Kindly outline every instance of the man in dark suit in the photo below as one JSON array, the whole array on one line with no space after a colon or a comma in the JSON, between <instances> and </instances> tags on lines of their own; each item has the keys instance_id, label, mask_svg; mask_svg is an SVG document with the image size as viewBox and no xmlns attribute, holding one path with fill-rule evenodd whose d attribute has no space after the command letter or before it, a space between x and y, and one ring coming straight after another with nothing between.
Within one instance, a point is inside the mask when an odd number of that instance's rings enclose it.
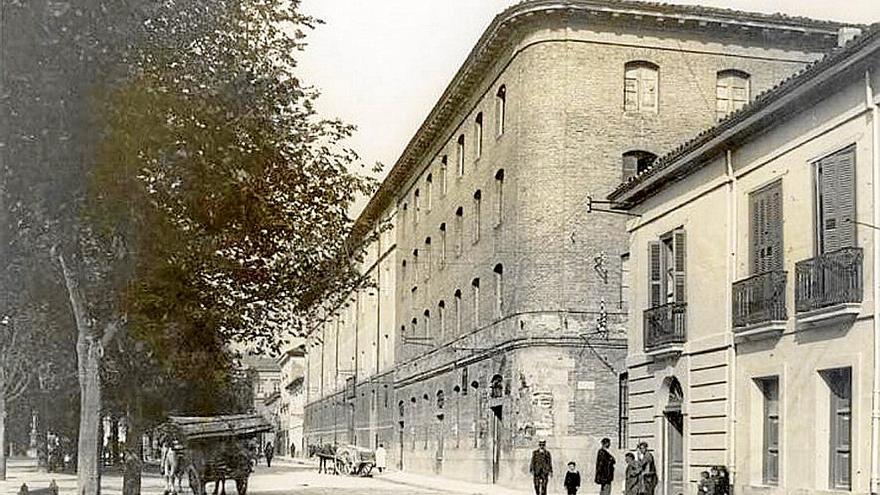
<instances>
[{"instance_id":1,"label":"man in dark suit","mask_svg":"<svg viewBox=\"0 0 880 495\"><path fill-rule=\"evenodd\" d=\"M654 495L654 491L658 482L657 472L655 462L652 453L648 451L648 443L643 441L638 444L638 451L639 453L638 464L640 468L641 478L645 495Z\"/></svg>"},{"instance_id":2,"label":"man in dark suit","mask_svg":"<svg viewBox=\"0 0 880 495\"><path fill-rule=\"evenodd\" d=\"M601 440L601 446L597 454L595 474L595 483L600 486L600 495L610 495L611 491L611 484L614 478L615 459L608 451L611 445L611 441L608 437Z\"/></svg>"},{"instance_id":3,"label":"man in dark suit","mask_svg":"<svg viewBox=\"0 0 880 495\"><path fill-rule=\"evenodd\" d=\"M533 452L529 468L529 472L533 475L534 486L536 495L547 495L547 486L549 477L552 476L552 458L550 453L546 449L546 441L540 440L538 443L538 448Z\"/></svg>"}]
</instances>

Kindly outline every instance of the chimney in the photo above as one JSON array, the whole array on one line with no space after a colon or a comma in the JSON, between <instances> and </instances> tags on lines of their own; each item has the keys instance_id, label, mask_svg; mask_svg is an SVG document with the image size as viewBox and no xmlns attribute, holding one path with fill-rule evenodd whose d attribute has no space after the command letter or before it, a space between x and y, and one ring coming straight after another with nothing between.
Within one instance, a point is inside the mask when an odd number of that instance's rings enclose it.
<instances>
[{"instance_id":1,"label":"chimney","mask_svg":"<svg viewBox=\"0 0 880 495\"><path fill-rule=\"evenodd\" d=\"M862 30L857 27L847 26L843 26L838 29L838 47L843 47L850 41L861 34Z\"/></svg>"}]
</instances>

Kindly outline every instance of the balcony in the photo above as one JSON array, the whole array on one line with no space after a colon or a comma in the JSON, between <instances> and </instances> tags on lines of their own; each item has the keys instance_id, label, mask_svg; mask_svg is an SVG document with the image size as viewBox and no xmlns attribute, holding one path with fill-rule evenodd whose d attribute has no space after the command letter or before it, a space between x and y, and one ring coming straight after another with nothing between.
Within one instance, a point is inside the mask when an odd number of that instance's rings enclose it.
<instances>
[{"instance_id":1,"label":"balcony","mask_svg":"<svg viewBox=\"0 0 880 495\"><path fill-rule=\"evenodd\" d=\"M671 303L664 305L644 310L644 343L646 355L657 357L668 355L680 354L683 350L686 337L686 303Z\"/></svg>"},{"instance_id":2,"label":"balcony","mask_svg":"<svg viewBox=\"0 0 880 495\"><path fill-rule=\"evenodd\" d=\"M739 341L770 337L780 334L784 330L787 317L786 298L786 291L787 271L772 271L763 273L733 283L732 297L733 305L732 311L735 340Z\"/></svg>"},{"instance_id":3,"label":"balcony","mask_svg":"<svg viewBox=\"0 0 880 495\"><path fill-rule=\"evenodd\" d=\"M863 297L863 252L861 248L849 247L796 263L795 275L796 283L795 300L798 326L805 328L823 325L829 325L853 319L858 315Z\"/></svg>"}]
</instances>

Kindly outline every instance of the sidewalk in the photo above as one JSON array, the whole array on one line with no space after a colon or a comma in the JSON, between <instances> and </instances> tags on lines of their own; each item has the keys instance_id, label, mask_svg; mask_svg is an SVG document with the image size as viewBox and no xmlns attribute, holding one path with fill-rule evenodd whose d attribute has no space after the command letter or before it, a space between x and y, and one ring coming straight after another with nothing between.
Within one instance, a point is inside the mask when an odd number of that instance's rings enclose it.
<instances>
[{"instance_id":1,"label":"sidewalk","mask_svg":"<svg viewBox=\"0 0 880 495\"><path fill-rule=\"evenodd\" d=\"M452 493L474 495L530 495L534 493L530 488L526 490L517 490L501 486L463 481L442 477L395 471L387 471L382 474L376 473L374 477L383 481L411 487L441 490Z\"/></svg>"}]
</instances>

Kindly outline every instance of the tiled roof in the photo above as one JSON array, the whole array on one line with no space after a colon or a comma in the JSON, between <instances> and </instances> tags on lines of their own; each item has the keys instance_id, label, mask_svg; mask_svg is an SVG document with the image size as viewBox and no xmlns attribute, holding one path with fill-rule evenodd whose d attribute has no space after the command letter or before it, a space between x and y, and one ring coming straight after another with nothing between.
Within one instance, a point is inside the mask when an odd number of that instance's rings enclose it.
<instances>
[{"instance_id":1,"label":"tiled roof","mask_svg":"<svg viewBox=\"0 0 880 495\"><path fill-rule=\"evenodd\" d=\"M739 127L745 132L751 125L767 125L765 121L752 119L766 110L773 104L785 96L793 93L804 85L825 75L832 75L838 72L837 66L859 52L867 46L880 40L880 22L867 28L865 32L847 43L844 47L835 49L819 60L809 65L760 94L745 107L728 115L715 125L703 131L657 159L647 169L618 186L607 198L613 201L621 200L622 196L645 185L647 181L653 177L662 176L672 165L677 164L685 157L697 151L722 135Z\"/></svg>"}]
</instances>

